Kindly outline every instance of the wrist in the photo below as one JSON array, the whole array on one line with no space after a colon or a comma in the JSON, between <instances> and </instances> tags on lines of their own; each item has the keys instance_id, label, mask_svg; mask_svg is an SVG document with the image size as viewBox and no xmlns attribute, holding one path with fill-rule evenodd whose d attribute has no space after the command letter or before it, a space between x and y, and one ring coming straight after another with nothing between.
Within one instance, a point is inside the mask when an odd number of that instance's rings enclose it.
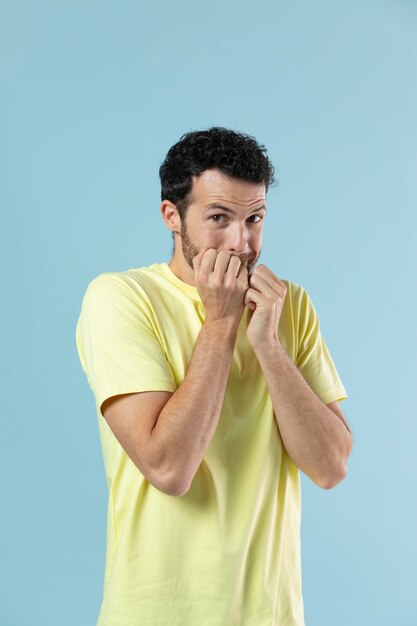
<instances>
[{"instance_id":1,"label":"wrist","mask_svg":"<svg viewBox=\"0 0 417 626\"><path fill-rule=\"evenodd\" d=\"M240 320L233 318L220 318L214 319L210 318L206 319L203 326L208 330L206 331L211 333L217 337L227 340L229 338L234 342L236 338L240 324Z\"/></svg>"},{"instance_id":2,"label":"wrist","mask_svg":"<svg viewBox=\"0 0 417 626\"><path fill-rule=\"evenodd\" d=\"M277 354L280 354L285 351L283 347L278 338L269 341L257 342L255 346L251 344L251 346L258 358L260 357L268 359L269 358L275 358Z\"/></svg>"}]
</instances>

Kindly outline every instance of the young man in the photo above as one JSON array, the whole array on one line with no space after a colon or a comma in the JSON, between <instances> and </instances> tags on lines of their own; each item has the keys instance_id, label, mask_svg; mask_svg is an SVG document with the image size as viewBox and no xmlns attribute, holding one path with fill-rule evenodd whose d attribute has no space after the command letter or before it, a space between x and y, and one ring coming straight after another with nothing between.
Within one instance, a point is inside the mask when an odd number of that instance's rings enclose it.
<instances>
[{"instance_id":1,"label":"young man","mask_svg":"<svg viewBox=\"0 0 417 626\"><path fill-rule=\"evenodd\" d=\"M259 263L268 186L274 181L274 170L264 150L253 137L217 127L186 134L170 149L160 169L163 220L174 236L174 252L170 262L99 275L88 284L75 334L81 364L94 393L109 492L106 565L103 600L97 626L300 626L304 625L300 549L300 469L319 486L329 490L345 477L353 436L337 402L348 397L320 331L318 315L304 287L276 276L271 269Z\"/></svg>"}]
</instances>

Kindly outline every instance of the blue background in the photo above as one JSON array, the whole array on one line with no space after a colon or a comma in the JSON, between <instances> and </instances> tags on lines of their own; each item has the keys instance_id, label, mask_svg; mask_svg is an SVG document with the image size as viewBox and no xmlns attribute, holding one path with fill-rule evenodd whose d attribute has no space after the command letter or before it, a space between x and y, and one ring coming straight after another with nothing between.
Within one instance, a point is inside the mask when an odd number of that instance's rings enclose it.
<instances>
[{"instance_id":1,"label":"blue background","mask_svg":"<svg viewBox=\"0 0 417 626\"><path fill-rule=\"evenodd\" d=\"M417 543L416 415L414 397L416 371L417 41L417 5L410 1L350 1L169 2L20 0L3 3L0 14L1 138L0 176L2 281L2 483L0 615L1 626L94 625L100 608L104 567L107 493L92 392L81 369L75 346L75 327L86 285L98 274L170 260L172 239L161 218L158 168L170 146L185 132L218 124L251 134L266 145L280 184L269 192L261 261L281 277L304 285L319 312L322 332L350 398L340 404L356 437L345 480L330 491L321 490L302 473L302 542L303 588L307 626L411 626L417 623L416 571Z\"/></svg>"}]
</instances>

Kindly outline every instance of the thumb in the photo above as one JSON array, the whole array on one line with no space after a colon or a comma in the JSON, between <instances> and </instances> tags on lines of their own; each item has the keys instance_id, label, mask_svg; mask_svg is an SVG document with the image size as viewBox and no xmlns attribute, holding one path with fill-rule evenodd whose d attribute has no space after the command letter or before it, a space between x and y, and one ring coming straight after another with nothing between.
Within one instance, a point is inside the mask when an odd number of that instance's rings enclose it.
<instances>
[{"instance_id":1,"label":"thumb","mask_svg":"<svg viewBox=\"0 0 417 626\"><path fill-rule=\"evenodd\" d=\"M250 323L254 313L254 312L255 311L248 306L247 313L246 323L246 327L248 327Z\"/></svg>"},{"instance_id":2,"label":"thumb","mask_svg":"<svg viewBox=\"0 0 417 626\"><path fill-rule=\"evenodd\" d=\"M244 303L252 312L256 310L256 303L252 300L248 294L249 289L247 289L245 293L244 299Z\"/></svg>"}]
</instances>

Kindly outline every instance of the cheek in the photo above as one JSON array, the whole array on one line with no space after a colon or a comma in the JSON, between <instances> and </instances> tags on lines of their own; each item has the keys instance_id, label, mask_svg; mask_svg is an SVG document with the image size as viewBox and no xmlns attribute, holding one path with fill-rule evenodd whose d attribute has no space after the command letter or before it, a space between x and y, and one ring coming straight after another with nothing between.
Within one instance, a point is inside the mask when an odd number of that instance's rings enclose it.
<instances>
[{"instance_id":1,"label":"cheek","mask_svg":"<svg viewBox=\"0 0 417 626\"><path fill-rule=\"evenodd\" d=\"M202 228L200 232L200 238L202 242L206 245L210 247L218 248L223 241L223 236L220 232L214 229L212 231L208 228Z\"/></svg>"},{"instance_id":2,"label":"cheek","mask_svg":"<svg viewBox=\"0 0 417 626\"><path fill-rule=\"evenodd\" d=\"M261 234L254 236L252 241L253 245L254 248L259 250L261 248L262 244L262 232Z\"/></svg>"},{"instance_id":3,"label":"cheek","mask_svg":"<svg viewBox=\"0 0 417 626\"><path fill-rule=\"evenodd\" d=\"M250 233L247 240L248 244L251 249L255 250L259 249L262 243L262 237L258 234L254 232Z\"/></svg>"},{"instance_id":4,"label":"cheek","mask_svg":"<svg viewBox=\"0 0 417 626\"><path fill-rule=\"evenodd\" d=\"M216 247L220 247L224 241L224 237L219 233L209 233L208 236L208 240Z\"/></svg>"}]
</instances>

